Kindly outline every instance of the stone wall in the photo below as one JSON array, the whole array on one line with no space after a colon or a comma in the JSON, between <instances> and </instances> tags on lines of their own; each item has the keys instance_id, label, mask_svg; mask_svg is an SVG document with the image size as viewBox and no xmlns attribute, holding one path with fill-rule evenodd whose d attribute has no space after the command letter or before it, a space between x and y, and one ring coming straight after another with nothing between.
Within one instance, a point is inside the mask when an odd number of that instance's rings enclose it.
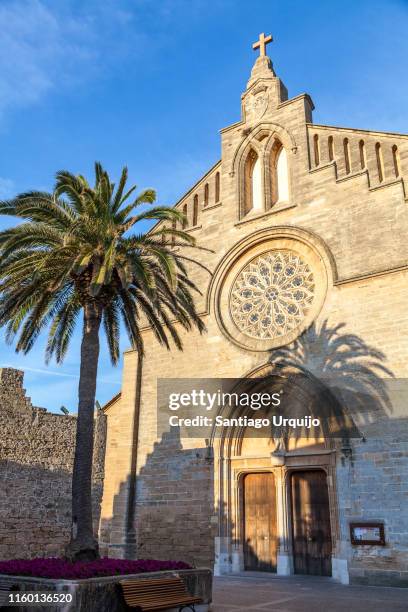
<instances>
[{"instance_id":1,"label":"stone wall","mask_svg":"<svg viewBox=\"0 0 408 612\"><path fill-rule=\"evenodd\" d=\"M166 433L156 445L139 474L136 499L136 521L135 525L137 550L137 556L164 559L179 559L192 564L196 567L210 566L214 557L214 538L216 534L211 523L211 517L213 513L213 488L212 459L203 448L183 450L177 430L171 433Z\"/></svg>"},{"instance_id":2,"label":"stone wall","mask_svg":"<svg viewBox=\"0 0 408 612\"><path fill-rule=\"evenodd\" d=\"M71 480L74 452L76 424L76 417L71 415L53 414L42 408L33 407L23 388L24 372L4 367L0 373L0 559L61 555L69 539L71 516ZM101 416L96 419L94 465L94 519L96 527L99 521L100 501L102 496L105 437L105 418Z\"/></svg>"},{"instance_id":3,"label":"stone wall","mask_svg":"<svg viewBox=\"0 0 408 612\"><path fill-rule=\"evenodd\" d=\"M132 541L128 542L124 552L121 547L116 547L110 538L112 531L119 530L122 520L128 520L127 514L128 508L119 503L123 493L130 488L127 480L120 484L114 497L112 516L102 518L100 530L100 544L101 554L126 557L182 560L196 567L211 567L214 557L214 538L217 528L213 521L213 460L208 450L201 448L184 450L182 446L178 431L164 434L154 447L137 477L135 515L132 533Z\"/></svg>"},{"instance_id":4,"label":"stone wall","mask_svg":"<svg viewBox=\"0 0 408 612\"><path fill-rule=\"evenodd\" d=\"M349 523L363 521L384 523L386 546L354 546L349 549L349 573L350 583L408 587L408 514L406 510L408 501L408 418L400 418L395 420L383 419L376 423L367 424L364 428L364 440L353 442L353 461L338 466L337 474L340 517L340 524L343 542L349 540Z\"/></svg>"}]
</instances>

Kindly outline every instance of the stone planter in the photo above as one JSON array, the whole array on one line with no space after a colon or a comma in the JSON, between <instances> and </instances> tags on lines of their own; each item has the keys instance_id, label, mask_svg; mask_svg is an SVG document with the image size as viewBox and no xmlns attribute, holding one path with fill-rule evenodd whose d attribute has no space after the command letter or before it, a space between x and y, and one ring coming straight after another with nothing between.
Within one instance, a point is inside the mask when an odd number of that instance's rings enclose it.
<instances>
[{"instance_id":1,"label":"stone planter","mask_svg":"<svg viewBox=\"0 0 408 612\"><path fill-rule=\"evenodd\" d=\"M37 578L22 576L0 575L0 584L5 585L17 585L20 593L38 591L46 592L70 593L73 597L72 603L47 606L35 605L24 605L3 609L12 612L123 612L128 609L124 603L122 598L119 594L117 584L120 580L129 578L136 579L145 579L178 575L182 578L191 594L203 599L203 604L196 606L196 612L207 612L212 599L212 572L208 569L199 568L188 570L172 570L148 573L142 573L119 576L99 577L87 579L68 580L56 579Z\"/></svg>"}]
</instances>

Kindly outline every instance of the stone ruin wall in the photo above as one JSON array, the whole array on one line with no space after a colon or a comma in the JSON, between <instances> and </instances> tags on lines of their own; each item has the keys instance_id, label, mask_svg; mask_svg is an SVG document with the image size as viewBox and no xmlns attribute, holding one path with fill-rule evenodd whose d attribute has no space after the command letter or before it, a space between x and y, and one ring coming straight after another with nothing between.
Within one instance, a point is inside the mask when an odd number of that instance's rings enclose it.
<instances>
[{"instance_id":1,"label":"stone ruin wall","mask_svg":"<svg viewBox=\"0 0 408 612\"><path fill-rule=\"evenodd\" d=\"M23 387L24 372L10 368L2 368L0 372L0 559L61 556L69 540L71 519L71 477L73 464L76 428L76 417L71 415L53 414L44 409L33 406ZM95 426L93 492L95 532L99 522L103 483L106 428L106 417L98 415Z\"/></svg>"}]
</instances>

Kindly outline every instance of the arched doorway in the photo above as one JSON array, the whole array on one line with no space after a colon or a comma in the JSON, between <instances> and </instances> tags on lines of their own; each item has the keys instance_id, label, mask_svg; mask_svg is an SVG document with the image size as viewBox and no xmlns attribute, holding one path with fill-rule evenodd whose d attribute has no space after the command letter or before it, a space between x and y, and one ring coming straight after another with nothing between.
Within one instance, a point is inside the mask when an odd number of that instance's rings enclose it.
<instances>
[{"instance_id":1,"label":"arched doorway","mask_svg":"<svg viewBox=\"0 0 408 612\"><path fill-rule=\"evenodd\" d=\"M281 575L300 573L319 575L331 575L331 563L336 554L336 543L339 538L336 485L336 446L333 439L294 439L286 441L274 440L269 428L258 438L246 438L244 429L232 427L223 429L221 438L214 437L211 442L214 452L214 487L219 526L215 542L216 556L215 573L219 574L249 570L275 572ZM323 385L312 377L305 377L303 372L301 376L292 375L290 381L294 388L290 398L301 403L329 401L329 396ZM244 378L259 378L259 383L254 381L254 388L258 391L265 388L265 375L271 375L270 365L254 371ZM301 521L307 520L309 532ZM311 531L310 524L317 528ZM279 378L275 370L274 377Z\"/></svg>"}]
</instances>

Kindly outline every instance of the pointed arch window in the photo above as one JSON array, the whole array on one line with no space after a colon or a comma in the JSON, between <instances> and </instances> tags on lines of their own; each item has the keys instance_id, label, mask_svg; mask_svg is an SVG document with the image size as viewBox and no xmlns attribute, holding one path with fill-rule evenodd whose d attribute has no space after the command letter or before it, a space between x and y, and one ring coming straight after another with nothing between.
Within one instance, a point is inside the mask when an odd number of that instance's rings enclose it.
<instances>
[{"instance_id":1,"label":"pointed arch window","mask_svg":"<svg viewBox=\"0 0 408 612\"><path fill-rule=\"evenodd\" d=\"M209 203L209 185L207 182L204 187L204 206L207 206Z\"/></svg>"},{"instance_id":2,"label":"pointed arch window","mask_svg":"<svg viewBox=\"0 0 408 612\"><path fill-rule=\"evenodd\" d=\"M397 145L393 145L392 149L392 153L393 163L395 176L397 179L400 175L400 162L399 153Z\"/></svg>"},{"instance_id":3,"label":"pointed arch window","mask_svg":"<svg viewBox=\"0 0 408 612\"><path fill-rule=\"evenodd\" d=\"M248 214L251 210L260 212L259 211L263 210L263 198L262 175L261 163L257 153L253 150L251 150L248 155L245 164L245 200L244 213Z\"/></svg>"},{"instance_id":4,"label":"pointed arch window","mask_svg":"<svg viewBox=\"0 0 408 612\"><path fill-rule=\"evenodd\" d=\"M271 158L271 201L273 205L279 202L284 202L289 200L289 181L287 155L286 150L280 142L276 141L272 149Z\"/></svg>"},{"instance_id":5,"label":"pointed arch window","mask_svg":"<svg viewBox=\"0 0 408 612\"><path fill-rule=\"evenodd\" d=\"M193 202L193 227L195 227L198 223L198 196L197 193L194 197Z\"/></svg>"},{"instance_id":6,"label":"pointed arch window","mask_svg":"<svg viewBox=\"0 0 408 612\"><path fill-rule=\"evenodd\" d=\"M379 182L383 182L384 178L384 169L382 152L381 147L381 145L378 141L375 146L376 157L378 174L378 178Z\"/></svg>"},{"instance_id":7,"label":"pointed arch window","mask_svg":"<svg viewBox=\"0 0 408 612\"><path fill-rule=\"evenodd\" d=\"M315 134L313 139L314 157L314 162L315 166L319 166L320 162L320 153L319 138L318 134Z\"/></svg>"},{"instance_id":8,"label":"pointed arch window","mask_svg":"<svg viewBox=\"0 0 408 612\"><path fill-rule=\"evenodd\" d=\"M328 147L329 161L333 161L334 159L334 141L333 136L329 136L328 139Z\"/></svg>"},{"instance_id":9,"label":"pointed arch window","mask_svg":"<svg viewBox=\"0 0 408 612\"><path fill-rule=\"evenodd\" d=\"M182 212L183 212L184 217L182 225L182 228L185 229L188 227L188 220L187 215L188 211L187 208L187 204L184 204Z\"/></svg>"},{"instance_id":10,"label":"pointed arch window","mask_svg":"<svg viewBox=\"0 0 408 612\"><path fill-rule=\"evenodd\" d=\"M289 182L288 171L287 156L286 149L282 146L278 153L276 165L277 191L278 201L289 201Z\"/></svg>"},{"instance_id":11,"label":"pointed arch window","mask_svg":"<svg viewBox=\"0 0 408 612\"><path fill-rule=\"evenodd\" d=\"M262 186L262 181L261 164L258 156L252 168L251 186L252 194L252 207L255 211L259 211L263 209Z\"/></svg>"},{"instance_id":12,"label":"pointed arch window","mask_svg":"<svg viewBox=\"0 0 408 612\"><path fill-rule=\"evenodd\" d=\"M351 169L350 164L350 153L349 140L348 138L344 138L343 143L344 152L345 168L346 174L350 174Z\"/></svg>"},{"instance_id":13,"label":"pointed arch window","mask_svg":"<svg viewBox=\"0 0 408 612\"><path fill-rule=\"evenodd\" d=\"M361 170L366 169L367 163L366 156L366 152L364 140L360 140L359 143L360 162Z\"/></svg>"},{"instance_id":14,"label":"pointed arch window","mask_svg":"<svg viewBox=\"0 0 408 612\"><path fill-rule=\"evenodd\" d=\"M218 171L215 176L215 203L219 202L220 200L220 174Z\"/></svg>"}]
</instances>

